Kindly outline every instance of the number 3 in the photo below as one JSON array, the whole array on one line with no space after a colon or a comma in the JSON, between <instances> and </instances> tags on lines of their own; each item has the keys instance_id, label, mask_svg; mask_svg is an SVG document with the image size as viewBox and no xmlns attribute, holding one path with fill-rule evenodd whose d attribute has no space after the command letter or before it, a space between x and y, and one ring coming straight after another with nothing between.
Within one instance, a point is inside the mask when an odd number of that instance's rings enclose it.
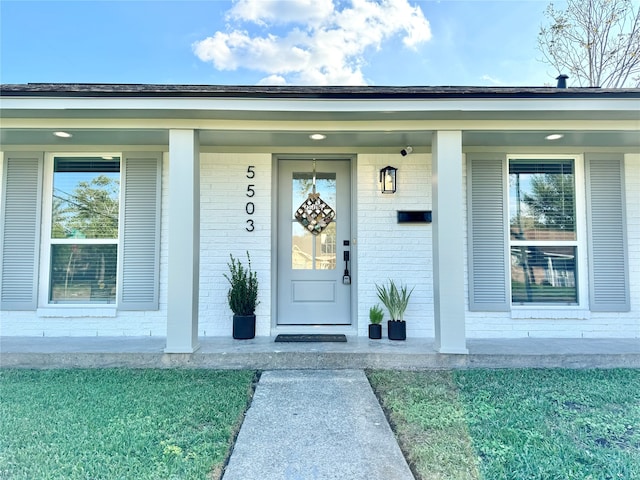
<instances>
[{"instance_id":1,"label":"number 3","mask_svg":"<svg viewBox=\"0 0 640 480\"><path fill-rule=\"evenodd\" d=\"M251 232L253 232L255 228L254 223L255 222L251 219L249 219L245 222L249 225L246 227L246 231Z\"/></svg>"}]
</instances>

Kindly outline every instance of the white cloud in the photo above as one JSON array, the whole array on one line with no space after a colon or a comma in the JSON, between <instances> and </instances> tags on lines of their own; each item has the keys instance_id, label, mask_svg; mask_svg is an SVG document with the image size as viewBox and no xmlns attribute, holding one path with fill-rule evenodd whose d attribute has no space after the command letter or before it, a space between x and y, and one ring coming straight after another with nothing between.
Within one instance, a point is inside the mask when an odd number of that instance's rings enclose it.
<instances>
[{"instance_id":1,"label":"white cloud","mask_svg":"<svg viewBox=\"0 0 640 480\"><path fill-rule=\"evenodd\" d=\"M501 80L486 74L480 78L484 81L489 83L494 86L503 86L506 84Z\"/></svg>"},{"instance_id":2,"label":"white cloud","mask_svg":"<svg viewBox=\"0 0 640 480\"><path fill-rule=\"evenodd\" d=\"M334 9L333 0L240 0L236 0L233 7L228 13L228 19L250 22L261 25L297 23L305 25L316 25L321 23L332 14Z\"/></svg>"},{"instance_id":3,"label":"white cloud","mask_svg":"<svg viewBox=\"0 0 640 480\"><path fill-rule=\"evenodd\" d=\"M287 83L285 78L279 75L271 75L262 79L258 82L258 85L268 85L272 86L277 85L286 85Z\"/></svg>"},{"instance_id":4,"label":"white cloud","mask_svg":"<svg viewBox=\"0 0 640 480\"><path fill-rule=\"evenodd\" d=\"M431 38L430 26L421 9L410 5L408 0L351 0L347 2L336 0L237 0L228 14L228 19L238 22L248 22L263 28L277 25L291 28L284 34L254 35L247 30L235 28L227 32L217 32L212 36L193 44L194 53L203 61L210 62L219 70L251 69L268 74L260 83L264 84L283 83L326 85L359 85L366 84L362 71L365 61L365 50L370 49L382 49L384 42L400 35L405 46L414 49Z\"/></svg>"}]
</instances>

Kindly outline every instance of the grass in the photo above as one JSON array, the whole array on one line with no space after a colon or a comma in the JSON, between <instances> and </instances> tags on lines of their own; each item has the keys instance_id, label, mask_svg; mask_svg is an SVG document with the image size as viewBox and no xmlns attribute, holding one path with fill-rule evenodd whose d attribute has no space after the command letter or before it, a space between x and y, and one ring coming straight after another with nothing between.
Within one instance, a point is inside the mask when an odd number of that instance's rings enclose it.
<instances>
[{"instance_id":1,"label":"grass","mask_svg":"<svg viewBox=\"0 0 640 480\"><path fill-rule=\"evenodd\" d=\"M211 479L219 476L250 398L256 374L251 371L169 370L7 370L2 369L0 375L0 479Z\"/></svg>"},{"instance_id":2,"label":"grass","mask_svg":"<svg viewBox=\"0 0 640 480\"><path fill-rule=\"evenodd\" d=\"M628 480L640 478L640 370L472 370L468 371L368 371L369 378L388 415L417 480L555 480ZM250 371L170 370L0 370L0 479L218 479L250 397L257 373Z\"/></svg>"},{"instance_id":3,"label":"grass","mask_svg":"<svg viewBox=\"0 0 640 480\"><path fill-rule=\"evenodd\" d=\"M640 370L472 370L449 372L404 372L376 371L368 372L372 384L395 429L402 447L418 479L480 479L487 480L510 479L579 480L632 479L640 478Z\"/></svg>"},{"instance_id":4,"label":"grass","mask_svg":"<svg viewBox=\"0 0 640 480\"><path fill-rule=\"evenodd\" d=\"M442 480L475 480L480 479L476 459L473 451L464 413L458 398L458 389L451 372L434 371L409 372L405 371L368 371L369 379L389 418L407 460L417 479Z\"/></svg>"}]
</instances>

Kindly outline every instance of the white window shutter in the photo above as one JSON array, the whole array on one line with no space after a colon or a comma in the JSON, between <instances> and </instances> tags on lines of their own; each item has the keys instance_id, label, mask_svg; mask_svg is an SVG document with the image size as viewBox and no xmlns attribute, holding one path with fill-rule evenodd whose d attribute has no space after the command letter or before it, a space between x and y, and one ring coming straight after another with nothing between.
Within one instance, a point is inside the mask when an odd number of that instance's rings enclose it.
<instances>
[{"instance_id":1,"label":"white window shutter","mask_svg":"<svg viewBox=\"0 0 640 480\"><path fill-rule=\"evenodd\" d=\"M123 182L123 202L121 216L120 268L121 276L118 304L119 310L157 310L159 305L160 217L161 187L161 153L150 153L136 152L123 154L122 176Z\"/></svg>"},{"instance_id":2,"label":"white window shutter","mask_svg":"<svg viewBox=\"0 0 640 480\"><path fill-rule=\"evenodd\" d=\"M624 180L624 162L622 154L590 153L585 154L587 189L587 209L589 252L590 310L595 311L621 312L630 311L629 271L627 245Z\"/></svg>"},{"instance_id":3,"label":"white window shutter","mask_svg":"<svg viewBox=\"0 0 640 480\"><path fill-rule=\"evenodd\" d=\"M476 154L467 154L468 198L469 294L469 310L474 311L510 311L509 276L507 257L507 225L504 163L506 156L502 154Z\"/></svg>"},{"instance_id":4,"label":"white window shutter","mask_svg":"<svg viewBox=\"0 0 640 480\"><path fill-rule=\"evenodd\" d=\"M0 247L1 269L0 292L0 310L35 310L37 306L37 292L41 213L42 193L43 153L21 153L5 153L4 172L4 196L2 200L2 237Z\"/></svg>"}]
</instances>

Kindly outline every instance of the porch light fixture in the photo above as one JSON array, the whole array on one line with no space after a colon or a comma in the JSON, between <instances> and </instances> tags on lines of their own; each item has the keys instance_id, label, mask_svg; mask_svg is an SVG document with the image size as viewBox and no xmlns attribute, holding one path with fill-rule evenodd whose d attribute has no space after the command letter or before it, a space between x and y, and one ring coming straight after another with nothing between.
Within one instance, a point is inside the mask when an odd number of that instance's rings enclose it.
<instances>
[{"instance_id":1,"label":"porch light fixture","mask_svg":"<svg viewBox=\"0 0 640 480\"><path fill-rule=\"evenodd\" d=\"M318 133L314 133L314 134L309 135L309 138L315 141L318 141L326 139L326 135Z\"/></svg>"},{"instance_id":2,"label":"porch light fixture","mask_svg":"<svg viewBox=\"0 0 640 480\"><path fill-rule=\"evenodd\" d=\"M60 138L70 138L73 136L70 133L62 131L57 131L52 134Z\"/></svg>"},{"instance_id":3,"label":"porch light fixture","mask_svg":"<svg viewBox=\"0 0 640 480\"><path fill-rule=\"evenodd\" d=\"M381 187L381 192L384 194L392 194L396 192L397 168L391 166L387 166L380 170L379 176Z\"/></svg>"},{"instance_id":4,"label":"porch light fixture","mask_svg":"<svg viewBox=\"0 0 640 480\"><path fill-rule=\"evenodd\" d=\"M562 134L550 134L546 136L545 139L551 141L558 140L564 137L564 135Z\"/></svg>"}]
</instances>

